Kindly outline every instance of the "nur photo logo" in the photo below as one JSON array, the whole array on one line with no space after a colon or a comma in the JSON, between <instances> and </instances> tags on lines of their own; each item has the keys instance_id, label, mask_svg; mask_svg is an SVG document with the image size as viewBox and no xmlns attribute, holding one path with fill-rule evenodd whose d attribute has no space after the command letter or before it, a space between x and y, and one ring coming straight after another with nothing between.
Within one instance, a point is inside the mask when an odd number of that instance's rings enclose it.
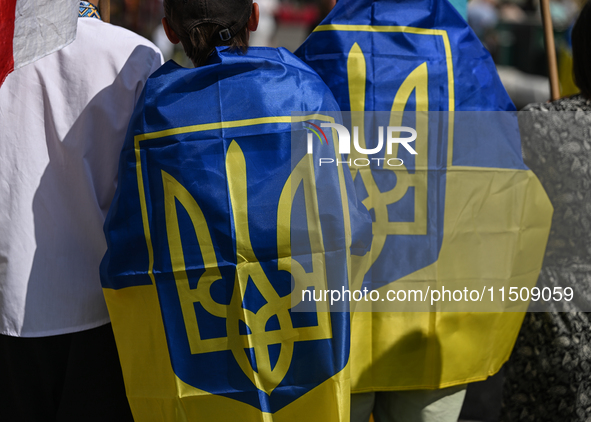
<instances>
[{"instance_id":1,"label":"nur photo logo","mask_svg":"<svg viewBox=\"0 0 591 422\"><path fill-rule=\"evenodd\" d=\"M377 131L378 137L377 145L372 148L365 148L360 144L359 135L359 126L353 126L353 147L360 154L366 155L368 157L360 157L343 161L336 158L318 157L319 166L330 164L339 165L345 163L359 167L369 166L373 160L379 166L399 167L403 165L404 161L400 158L369 157L372 155L378 155L386 146L386 155L391 156L394 145L402 145L409 154L416 155L416 151L410 144L416 140L417 136L416 130L407 126L387 126L384 131L384 126L379 126ZM309 121L304 122L309 126L304 126L309 131L307 134L307 154L313 154L313 146L314 134L320 142L328 144L328 138L323 128L333 129L336 132L338 140L338 152L341 156L351 154L351 136L349 130L343 125L335 123L321 123L319 126ZM401 137L398 136L403 133L407 133L411 136Z\"/></svg>"}]
</instances>

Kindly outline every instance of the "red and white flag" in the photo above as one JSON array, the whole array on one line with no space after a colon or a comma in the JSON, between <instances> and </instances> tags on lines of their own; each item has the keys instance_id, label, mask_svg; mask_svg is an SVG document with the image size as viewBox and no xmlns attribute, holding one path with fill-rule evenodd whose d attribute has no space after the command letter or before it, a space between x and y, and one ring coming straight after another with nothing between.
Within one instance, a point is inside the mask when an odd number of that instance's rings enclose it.
<instances>
[{"instance_id":1,"label":"red and white flag","mask_svg":"<svg viewBox=\"0 0 591 422\"><path fill-rule=\"evenodd\" d=\"M30 63L67 45L75 39L78 13L78 0L0 0L0 85L11 71Z\"/></svg>"}]
</instances>

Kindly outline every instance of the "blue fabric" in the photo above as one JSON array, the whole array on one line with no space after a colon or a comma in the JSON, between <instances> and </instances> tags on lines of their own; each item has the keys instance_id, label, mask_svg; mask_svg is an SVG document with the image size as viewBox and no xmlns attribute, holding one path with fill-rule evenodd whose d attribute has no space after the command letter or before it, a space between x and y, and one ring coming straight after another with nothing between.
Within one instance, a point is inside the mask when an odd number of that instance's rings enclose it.
<instances>
[{"instance_id":1,"label":"blue fabric","mask_svg":"<svg viewBox=\"0 0 591 422\"><path fill-rule=\"evenodd\" d=\"M367 65L366 102L365 111L390 111L394 95L402 82L410 72L422 63L427 63L429 78L429 110L445 112L450 111L448 101L450 91L444 37L440 35L429 35L406 32L386 32L340 31L314 31L295 53L318 73L331 89L343 111L350 111L349 92L347 82L347 56L355 42L359 45L365 56ZM362 25L419 28L444 31L449 41L453 77L454 111L516 111L514 106L501 83L491 57L466 22L447 0L415 0L393 1L341 0L320 25ZM488 136L467 136L461 131L466 126L461 126L458 134L454 138L454 165L525 169L520 157L519 138L510 137L503 143L491 143ZM478 125L482 135L498 130L495 123L483 119ZM412 97L407 106L408 111L415 107ZM467 121L472 117L465 117L463 121ZM478 150L478 156L472 153ZM498 116L502 120L507 118Z\"/></svg>"},{"instance_id":2,"label":"blue fabric","mask_svg":"<svg viewBox=\"0 0 591 422\"><path fill-rule=\"evenodd\" d=\"M364 111L384 111L389 115L400 87L413 71L426 64L428 78L423 82L428 91L429 126L426 165L429 171L427 178L428 192L424 201L417 202L415 189L411 186L402 198L387 205L387 222L375 222L377 196L397 189L396 172L372 167L372 177L379 190L366 204L374 217L374 230L380 231L390 223L414 222L419 215L416 205L426 212L426 232L420 235L400 231L395 235L388 235L382 249L373 253L379 255L363 282L376 289L436 262L443 237L443 217L446 199L446 179L450 141L448 130L453 121L453 148L452 165L461 166L512 169L526 169L521 157L520 140L514 106L501 83L490 55L454 7L446 0L407 0L401 1L339 0L331 12L295 53L316 71L331 89L343 111L351 110L348 61L355 48L361 49L365 63L365 86ZM414 112L417 108L417 89L409 97L404 110L403 125L415 127ZM417 171L417 157L398 151L410 175ZM354 181L360 200L368 199L368 188L357 173ZM366 139L376 139L370 132L370 125L366 122ZM379 124L387 127L387 119Z\"/></svg>"}]
</instances>

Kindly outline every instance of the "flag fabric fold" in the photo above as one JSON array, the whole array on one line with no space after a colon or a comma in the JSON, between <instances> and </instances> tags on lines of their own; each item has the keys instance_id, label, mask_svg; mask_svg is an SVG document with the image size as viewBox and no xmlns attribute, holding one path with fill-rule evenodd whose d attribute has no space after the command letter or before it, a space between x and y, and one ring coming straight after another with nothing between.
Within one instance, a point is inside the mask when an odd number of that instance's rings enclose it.
<instances>
[{"instance_id":1,"label":"flag fabric fold","mask_svg":"<svg viewBox=\"0 0 591 422\"><path fill-rule=\"evenodd\" d=\"M295 53L315 70L331 89L343 111L390 111L390 126L405 122L417 129L416 157L399 151L405 165L394 170L350 166L358 196L373 216L373 240L369 256L353 262L354 283L377 289L384 298L389 290L411 283L430 283L433 287L472 282L527 286L535 285L540 269L553 209L536 177L523 164L515 109L497 75L492 58L448 0L420 0L392 1L341 0ZM351 377L353 392L441 388L481 380L495 373L508 358L524 315L518 312L473 313L436 311L443 309L438 303L428 312L357 312L352 321ZM510 302L500 306L510 310Z\"/></svg>"}]
</instances>

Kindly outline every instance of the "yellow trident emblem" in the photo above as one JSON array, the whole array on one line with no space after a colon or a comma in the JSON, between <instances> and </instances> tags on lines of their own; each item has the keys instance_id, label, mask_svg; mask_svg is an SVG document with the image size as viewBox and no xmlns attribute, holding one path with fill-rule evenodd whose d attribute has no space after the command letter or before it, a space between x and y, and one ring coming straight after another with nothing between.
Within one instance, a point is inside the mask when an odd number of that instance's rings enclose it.
<instances>
[{"instance_id":1,"label":"yellow trident emblem","mask_svg":"<svg viewBox=\"0 0 591 422\"><path fill-rule=\"evenodd\" d=\"M295 342L333 338L328 312L318 312L318 325L313 327L293 328L289 310L292 306L291 295L280 297L273 287L254 253L250 239L248 219L247 168L244 154L236 142L232 141L226 156L226 169L236 242L236 272L230 305L217 303L210 294L210 286L221 277L210 232L202 210L188 191L168 173L162 171L167 233L172 265L191 353L198 354L230 350L243 372L257 388L269 394L281 383L289 369L293 354ZM303 286L318 289L326 289L325 265L322 256L324 251L322 233L317 215L317 203L311 158L306 156L298 164L283 187L278 206L277 227L278 269L290 272L296 282L296 293ZM308 273L291 256L291 239L290 226L292 205L296 189L303 186L306 203L309 242L313 258L313 271ZM186 269L177 213L177 200L188 213L200 247L205 271L199 279L196 288L190 287ZM215 316L226 320L227 338L202 338L194 307L195 303L200 303L206 311ZM248 280L251 280L267 302L255 313L242 307ZM273 366L268 348L274 345L281 345L277 362ZM273 331L266 331L267 321L276 316L281 329ZM251 364L245 349L255 349L256 371ZM239 334L240 320L250 328L250 334Z\"/></svg>"},{"instance_id":2,"label":"yellow trident emblem","mask_svg":"<svg viewBox=\"0 0 591 422\"><path fill-rule=\"evenodd\" d=\"M355 166L354 161L359 158L368 158L354 149L350 155L352 175L354 179L361 177L368 195L362 202L368 210L374 209L375 219L373 226L373 238L371 248L371 258L351 256L355 260L352 267L356 269L355 288L359 288L365 274L380 255L388 235L427 235L428 147L428 71L426 63L422 63L408 75L396 94L391 109L389 126L401 126L403 114L407 103L414 90L416 101L416 142L415 169L412 174L404 165L390 169L386 167L376 170L396 173L396 184L391 190L381 192L370 168ZM347 68L351 115L351 125L359 127L359 144L363 149L367 148L365 140L364 121L366 90L366 63L364 53L356 42L350 50L347 62ZM397 202L403 198L411 187L414 188L414 222L390 222L388 216L388 206ZM391 156L385 155L385 162L390 158L397 158L399 144L395 144Z\"/></svg>"}]
</instances>

